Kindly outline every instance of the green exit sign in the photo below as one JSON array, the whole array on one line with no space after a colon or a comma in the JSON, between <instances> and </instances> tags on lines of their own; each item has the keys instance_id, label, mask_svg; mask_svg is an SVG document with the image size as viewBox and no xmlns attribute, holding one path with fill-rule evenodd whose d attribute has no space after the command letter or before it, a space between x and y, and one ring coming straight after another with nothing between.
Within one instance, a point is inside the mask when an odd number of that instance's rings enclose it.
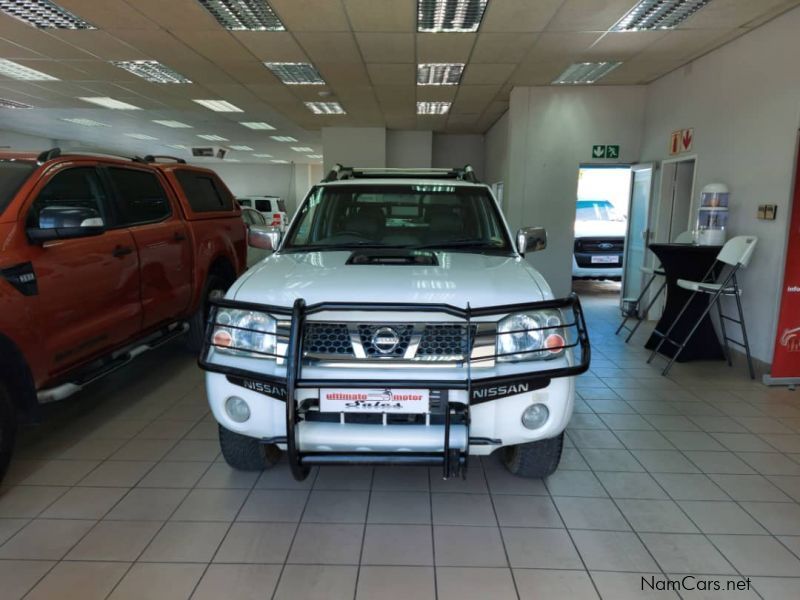
<instances>
[{"instance_id":1,"label":"green exit sign","mask_svg":"<svg viewBox=\"0 0 800 600\"><path fill-rule=\"evenodd\" d=\"M592 145L592 158L599 159L603 158L610 159L618 159L620 155L620 145Z\"/></svg>"}]
</instances>

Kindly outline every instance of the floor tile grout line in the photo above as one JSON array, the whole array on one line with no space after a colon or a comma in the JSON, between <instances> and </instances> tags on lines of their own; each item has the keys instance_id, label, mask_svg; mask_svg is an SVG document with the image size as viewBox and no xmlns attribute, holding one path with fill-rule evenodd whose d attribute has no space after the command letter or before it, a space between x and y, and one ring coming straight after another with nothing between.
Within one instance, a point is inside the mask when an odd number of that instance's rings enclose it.
<instances>
[{"instance_id":1,"label":"floor tile grout line","mask_svg":"<svg viewBox=\"0 0 800 600\"><path fill-rule=\"evenodd\" d=\"M373 467L370 474L370 482L368 492L366 510L364 516L363 528L362 532L361 543L359 551L359 556L358 565L353 593L353 600L356 600L358 593L358 584L360 579L367 528L369 524L369 511L372 495L376 469Z\"/></svg>"},{"instance_id":2,"label":"floor tile grout line","mask_svg":"<svg viewBox=\"0 0 800 600\"><path fill-rule=\"evenodd\" d=\"M430 524L432 551L432 555L434 586L434 599L438 600L439 594L439 590L436 554L436 540L433 513L433 490L432 469L426 469L428 484L428 496L430 516Z\"/></svg>"}]
</instances>

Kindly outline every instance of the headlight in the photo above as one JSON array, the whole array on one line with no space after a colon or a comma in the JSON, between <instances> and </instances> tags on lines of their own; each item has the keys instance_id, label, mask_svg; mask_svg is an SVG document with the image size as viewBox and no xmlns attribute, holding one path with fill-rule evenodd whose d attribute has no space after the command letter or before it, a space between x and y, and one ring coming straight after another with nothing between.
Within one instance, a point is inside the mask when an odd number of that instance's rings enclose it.
<instances>
[{"instance_id":1,"label":"headlight","mask_svg":"<svg viewBox=\"0 0 800 600\"><path fill-rule=\"evenodd\" d=\"M497 346L498 362L513 362L531 360L546 360L564 355L566 344L561 313L557 310L543 310L534 312L513 314L501 320L498 324Z\"/></svg>"},{"instance_id":2,"label":"headlight","mask_svg":"<svg viewBox=\"0 0 800 600\"><path fill-rule=\"evenodd\" d=\"M216 314L214 328L212 334L212 342L216 351L231 354L247 355L270 359L276 352L276 320L268 314L259 312L231 309L220 309Z\"/></svg>"}]
</instances>

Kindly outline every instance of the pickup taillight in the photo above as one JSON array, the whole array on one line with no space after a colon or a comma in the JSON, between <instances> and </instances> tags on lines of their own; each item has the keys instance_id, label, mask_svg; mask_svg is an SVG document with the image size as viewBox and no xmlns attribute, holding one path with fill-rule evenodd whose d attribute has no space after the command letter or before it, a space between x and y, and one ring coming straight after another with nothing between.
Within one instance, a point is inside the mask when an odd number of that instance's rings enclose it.
<instances>
[{"instance_id":1,"label":"pickup taillight","mask_svg":"<svg viewBox=\"0 0 800 600\"><path fill-rule=\"evenodd\" d=\"M272 216L273 220L271 224L273 226L279 226L281 223L281 217L280 213L274 213Z\"/></svg>"}]
</instances>

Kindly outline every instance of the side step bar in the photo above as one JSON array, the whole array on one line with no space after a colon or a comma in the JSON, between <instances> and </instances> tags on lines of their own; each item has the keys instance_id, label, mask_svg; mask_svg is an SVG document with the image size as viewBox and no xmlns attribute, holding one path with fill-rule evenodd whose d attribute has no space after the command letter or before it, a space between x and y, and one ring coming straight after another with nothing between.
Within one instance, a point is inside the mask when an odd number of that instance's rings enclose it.
<instances>
[{"instance_id":1,"label":"side step bar","mask_svg":"<svg viewBox=\"0 0 800 600\"><path fill-rule=\"evenodd\" d=\"M57 386L40 390L37 394L37 399L40 404L45 404L63 400L80 391L90 384L110 374L129 363L136 357L148 351L156 348L184 334L189 328L188 323L175 323L163 330L147 337L133 345L110 354L109 359L101 363L97 368L82 372L74 381L68 381Z\"/></svg>"}]
</instances>

